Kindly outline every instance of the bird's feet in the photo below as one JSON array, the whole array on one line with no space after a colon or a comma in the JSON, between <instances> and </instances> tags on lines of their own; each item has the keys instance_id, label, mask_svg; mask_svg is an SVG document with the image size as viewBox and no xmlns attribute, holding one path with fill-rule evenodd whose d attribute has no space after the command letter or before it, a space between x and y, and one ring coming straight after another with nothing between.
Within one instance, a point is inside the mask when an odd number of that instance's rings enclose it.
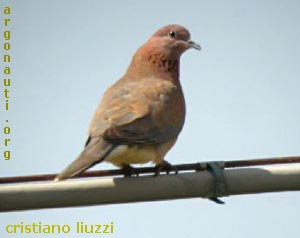
<instances>
[{"instance_id":1,"label":"bird's feet","mask_svg":"<svg viewBox=\"0 0 300 238\"><path fill-rule=\"evenodd\" d=\"M137 176L136 170L135 168L127 164L122 167L122 168L124 176L125 177L132 177L132 175L136 174Z\"/></svg>"},{"instance_id":2,"label":"bird's feet","mask_svg":"<svg viewBox=\"0 0 300 238\"><path fill-rule=\"evenodd\" d=\"M161 163L156 165L155 167L155 171L154 176L158 176L163 170L166 171L167 174L169 174L171 170L172 171L174 168L174 166L173 166L168 162L164 160ZM178 169L177 171L175 167L175 174L179 173L178 172Z\"/></svg>"}]
</instances>

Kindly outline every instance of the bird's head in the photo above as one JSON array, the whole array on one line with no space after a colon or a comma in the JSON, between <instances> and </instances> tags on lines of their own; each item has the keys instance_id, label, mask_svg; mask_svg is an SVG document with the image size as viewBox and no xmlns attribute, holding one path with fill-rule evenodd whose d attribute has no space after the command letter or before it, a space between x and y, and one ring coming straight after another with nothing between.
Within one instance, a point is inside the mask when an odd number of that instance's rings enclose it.
<instances>
[{"instance_id":1,"label":"bird's head","mask_svg":"<svg viewBox=\"0 0 300 238\"><path fill-rule=\"evenodd\" d=\"M199 50L201 49L200 45L194 42L190 39L191 37L189 32L187 29L180 25L168 25L161 28L156 32L150 38L146 44L156 48L160 48L165 51L168 51L170 54L179 56L184 52L189 49L192 48Z\"/></svg>"},{"instance_id":2,"label":"bird's head","mask_svg":"<svg viewBox=\"0 0 300 238\"><path fill-rule=\"evenodd\" d=\"M200 45L192 41L188 30L182 26L178 25L168 25L161 28L151 36L145 44L140 47L133 57L131 64L128 69L127 73L134 76L139 75L139 77L144 77L156 74L156 76L164 78L169 78L174 80L179 78L179 69L180 57L187 49L193 48L199 50L201 49Z\"/></svg>"}]
</instances>

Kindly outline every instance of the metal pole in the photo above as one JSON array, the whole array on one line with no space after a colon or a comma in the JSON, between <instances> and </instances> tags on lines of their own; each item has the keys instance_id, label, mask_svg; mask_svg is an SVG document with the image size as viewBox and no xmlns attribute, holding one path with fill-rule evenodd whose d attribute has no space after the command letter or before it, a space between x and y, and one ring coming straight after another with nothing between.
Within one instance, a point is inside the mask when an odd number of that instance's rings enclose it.
<instances>
[{"instance_id":1,"label":"metal pole","mask_svg":"<svg viewBox=\"0 0 300 238\"><path fill-rule=\"evenodd\" d=\"M127 178L106 178L75 180L70 180L59 182L26 183L22 184L8 184L0 186L0 211L7 211L26 210L51 208L85 206L137 202L167 200L198 197L205 198L212 196L214 188L214 180L212 174L206 171L199 172L190 172L175 174L155 176L147 176ZM232 195L249 194L270 192L293 191L300 191L300 165L286 166L266 166L263 168L248 168L228 169L224 170L224 175L227 186L227 194Z\"/></svg>"}]
</instances>

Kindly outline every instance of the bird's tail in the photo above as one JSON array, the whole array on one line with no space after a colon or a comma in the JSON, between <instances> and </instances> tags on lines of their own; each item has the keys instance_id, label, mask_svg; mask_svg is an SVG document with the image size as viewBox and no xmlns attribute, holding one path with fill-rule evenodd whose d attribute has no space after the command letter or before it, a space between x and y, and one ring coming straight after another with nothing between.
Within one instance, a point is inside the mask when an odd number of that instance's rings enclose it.
<instances>
[{"instance_id":1,"label":"bird's tail","mask_svg":"<svg viewBox=\"0 0 300 238\"><path fill-rule=\"evenodd\" d=\"M76 160L71 163L68 167L59 174L56 176L54 180L57 181L63 180L74 176L86 170L95 164L102 162L110 153L114 148L114 145L111 144L98 137L99 138L92 138L91 140Z\"/></svg>"}]
</instances>

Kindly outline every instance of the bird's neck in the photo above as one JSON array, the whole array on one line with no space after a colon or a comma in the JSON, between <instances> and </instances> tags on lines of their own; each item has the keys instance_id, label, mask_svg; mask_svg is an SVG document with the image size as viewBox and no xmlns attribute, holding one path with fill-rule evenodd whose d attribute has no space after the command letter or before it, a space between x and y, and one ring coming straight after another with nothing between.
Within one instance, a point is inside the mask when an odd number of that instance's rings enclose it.
<instances>
[{"instance_id":1,"label":"bird's neck","mask_svg":"<svg viewBox=\"0 0 300 238\"><path fill-rule=\"evenodd\" d=\"M179 80L180 60L180 56L175 56L170 54L165 50L163 51L154 47L150 48L146 46L142 46L136 53L133 57L130 65L127 71L127 75L134 75L137 80L142 77L142 78L147 77L158 77L164 80L170 81L176 84L180 84Z\"/></svg>"}]
</instances>

